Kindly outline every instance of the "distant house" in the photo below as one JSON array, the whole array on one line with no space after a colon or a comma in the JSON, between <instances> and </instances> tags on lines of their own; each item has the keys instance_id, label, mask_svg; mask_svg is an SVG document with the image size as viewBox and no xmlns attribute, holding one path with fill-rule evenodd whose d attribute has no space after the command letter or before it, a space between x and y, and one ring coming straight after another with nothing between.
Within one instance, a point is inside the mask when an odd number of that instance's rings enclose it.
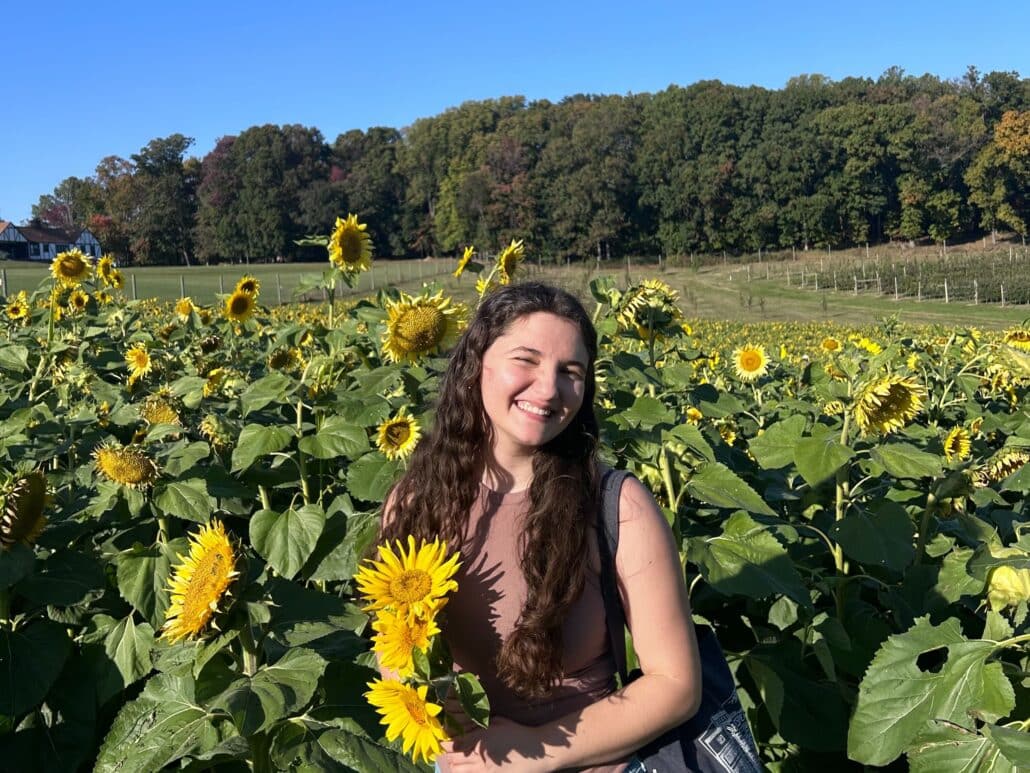
<instances>
[{"instance_id":1,"label":"distant house","mask_svg":"<svg viewBox=\"0 0 1030 773\"><path fill-rule=\"evenodd\" d=\"M97 257L101 256L101 245L95 236L87 229L68 231L43 225L38 221L33 221L28 225L17 226L7 221L0 220L0 253L6 253L10 259L41 261L52 261L57 254L76 247L87 255Z\"/></svg>"}]
</instances>

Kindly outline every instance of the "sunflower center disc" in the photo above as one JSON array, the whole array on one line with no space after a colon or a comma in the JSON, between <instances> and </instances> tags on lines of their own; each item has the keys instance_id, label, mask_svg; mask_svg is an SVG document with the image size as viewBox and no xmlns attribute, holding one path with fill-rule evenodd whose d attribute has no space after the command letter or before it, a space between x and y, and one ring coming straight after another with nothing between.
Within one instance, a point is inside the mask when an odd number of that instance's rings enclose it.
<instances>
[{"instance_id":1,"label":"sunflower center disc","mask_svg":"<svg viewBox=\"0 0 1030 773\"><path fill-rule=\"evenodd\" d=\"M741 368L750 372L758 369L761 364L761 359L755 352L746 352L741 357Z\"/></svg>"},{"instance_id":2,"label":"sunflower center disc","mask_svg":"<svg viewBox=\"0 0 1030 773\"><path fill-rule=\"evenodd\" d=\"M390 584L391 595L401 603L410 603L422 600L428 595L431 589L431 580L428 574L421 570L407 570L392 580Z\"/></svg>"},{"instance_id":3,"label":"sunflower center disc","mask_svg":"<svg viewBox=\"0 0 1030 773\"><path fill-rule=\"evenodd\" d=\"M431 350L439 344L446 332L446 322L444 314L434 306L417 306L407 311L398 322L397 327L398 336L403 340L408 350L414 352L423 352Z\"/></svg>"},{"instance_id":4,"label":"sunflower center disc","mask_svg":"<svg viewBox=\"0 0 1030 773\"><path fill-rule=\"evenodd\" d=\"M386 439L392 447L398 448L404 444L409 438L411 433L409 425L405 423L398 422L390 425L385 429Z\"/></svg>"},{"instance_id":5,"label":"sunflower center disc","mask_svg":"<svg viewBox=\"0 0 1030 773\"><path fill-rule=\"evenodd\" d=\"M419 701L406 696L403 698L406 709L414 722L420 725L426 724L427 716L425 706Z\"/></svg>"},{"instance_id":6,"label":"sunflower center disc","mask_svg":"<svg viewBox=\"0 0 1030 773\"><path fill-rule=\"evenodd\" d=\"M344 263L351 265L360 262L362 250L363 242L360 231L352 230L343 234L340 240L341 256Z\"/></svg>"}]
</instances>

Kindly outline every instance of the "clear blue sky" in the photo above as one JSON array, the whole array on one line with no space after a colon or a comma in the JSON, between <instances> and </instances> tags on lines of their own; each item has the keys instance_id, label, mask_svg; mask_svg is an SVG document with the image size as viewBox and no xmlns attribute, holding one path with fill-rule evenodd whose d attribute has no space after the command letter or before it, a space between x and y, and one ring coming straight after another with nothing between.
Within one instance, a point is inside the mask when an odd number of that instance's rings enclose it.
<instances>
[{"instance_id":1,"label":"clear blue sky","mask_svg":"<svg viewBox=\"0 0 1030 773\"><path fill-rule=\"evenodd\" d=\"M319 128L330 143L345 130L375 126L403 127L468 100L512 95L555 100L574 93L617 94L652 92L705 79L780 89L792 75L817 72L836 80L852 75L875 77L894 64L911 74L959 78L972 63L982 71L1003 70L1030 76L1030 1L1012 0L973 3L948 0L867 0L863 3L654 0L496 3L488 2L332 2L316 0L230 2L182 0L173 3L12 0L3 10L4 45L0 51L0 218L22 222L38 198L68 176L88 177L104 155L131 156L150 140L178 132L196 139L191 153L203 158L218 137L266 123L298 123Z\"/></svg>"}]
</instances>

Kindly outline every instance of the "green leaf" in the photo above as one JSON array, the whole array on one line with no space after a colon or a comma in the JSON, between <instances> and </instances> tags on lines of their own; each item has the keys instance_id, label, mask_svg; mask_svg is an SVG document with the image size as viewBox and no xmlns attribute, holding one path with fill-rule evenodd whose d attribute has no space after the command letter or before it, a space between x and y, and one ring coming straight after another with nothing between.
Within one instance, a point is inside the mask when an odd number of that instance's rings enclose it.
<instances>
[{"instance_id":1,"label":"green leaf","mask_svg":"<svg viewBox=\"0 0 1030 773\"><path fill-rule=\"evenodd\" d=\"M838 434L823 426L818 424L813 427L810 437L799 439L794 450L794 461L798 470L810 486L815 486L831 477L855 455L851 448L840 443Z\"/></svg>"},{"instance_id":2,"label":"green leaf","mask_svg":"<svg viewBox=\"0 0 1030 773\"><path fill-rule=\"evenodd\" d=\"M22 579L32 571L35 560L33 548L21 543L16 543L8 549L0 549L0 590L4 590Z\"/></svg>"},{"instance_id":3,"label":"green leaf","mask_svg":"<svg viewBox=\"0 0 1030 773\"><path fill-rule=\"evenodd\" d=\"M124 705L116 717L99 752L93 773L125 773L129 771L157 771L187 755L215 747L223 739L205 709L195 702L193 677L181 675L159 674L148 681L140 697Z\"/></svg>"},{"instance_id":4,"label":"green leaf","mask_svg":"<svg viewBox=\"0 0 1030 773\"><path fill-rule=\"evenodd\" d=\"M469 672L460 672L455 679L459 700L465 713L473 722L482 727L488 727L490 716L490 706L487 694L476 676Z\"/></svg>"},{"instance_id":5,"label":"green leaf","mask_svg":"<svg viewBox=\"0 0 1030 773\"><path fill-rule=\"evenodd\" d=\"M809 595L787 552L771 533L745 513L737 511L726 521L722 535L710 538L695 538L690 540L688 554L691 560L700 567L704 579L718 591L727 595L737 594L759 599L775 594L782 594L790 597L807 608L811 607Z\"/></svg>"},{"instance_id":6,"label":"green leaf","mask_svg":"<svg viewBox=\"0 0 1030 773\"><path fill-rule=\"evenodd\" d=\"M970 574L967 568L968 563L974 552L971 548L958 548L944 556L935 589L948 603L954 603L964 596L979 596L984 592L985 582L983 578L977 579Z\"/></svg>"},{"instance_id":7,"label":"green leaf","mask_svg":"<svg viewBox=\"0 0 1030 773\"><path fill-rule=\"evenodd\" d=\"M18 373L22 373L28 370L28 362L29 352L26 346L15 344L8 344L0 347L0 368Z\"/></svg>"},{"instance_id":8,"label":"green leaf","mask_svg":"<svg viewBox=\"0 0 1030 773\"><path fill-rule=\"evenodd\" d=\"M698 500L724 508L743 509L756 513L775 516L775 513L749 485L722 463L706 463L691 478L687 484L687 491Z\"/></svg>"},{"instance_id":9,"label":"green leaf","mask_svg":"<svg viewBox=\"0 0 1030 773\"><path fill-rule=\"evenodd\" d=\"M347 472L347 486L352 496L370 502L382 502L401 469L401 462L397 460L390 461L377 452L373 452L361 457L349 466Z\"/></svg>"},{"instance_id":10,"label":"green leaf","mask_svg":"<svg viewBox=\"0 0 1030 773\"><path fill-rule=\"evenodd\" d=\"M678 424L678 425L670 430L663 431L662 436L663 442L676 441L682 443L704 460L711 462L715 461L714 452L697 427L689 423Z\"/></svg>"},{"instance_id":11,"label":"green leaf","mask_svg":"<svg viewBox=\"0 0 1030 773\"><path fill-rule=\"evenodd\" d=\"M131 615L118 622L105 637L104 648L109 658L113 661L122 677L124 687L127 687L149 673L152 669L151 653L154 647L154 630L147 622L137 627Z\"/></svg>"},{"instance_id":12,"label":"green leaf","mask_svg":"<svg viewBox=\"0 0 1030 773\"><path fill-rule=\"evenodd\" d=\"M245 417L255 410L259 410L274 402L280 403L286 401L288 393L295 382L288 377L280 373L272 373L259 379L249 386L242 394L240 398L243 416Z\"/></svg>"},{"instance_id":13,"label":"green leaf","mask_svg":"<svg viewBox=\"0 0 1030 773\"><path fill-rule=\"evenodd\" d=\"M23 580L17 588L20 593L39 603L60 606L68 606L82 601L92 592L103 588L106 583L103 569L98 562L86 554L70 550L63 550L38 563L34 574Z\"/></svg>"},{"instance_id":14,"label":"green leaf","mask_svg":"<svg viewBox=\"0 0 1030 773\"><path fill-rule=\"evenodd\" d=\"M871 452L872 458L882 464L886 471L894 477L904 479L919 479L927 477L938 477L942 475L943 469L941 459L937 456L920 450L911 444L903 443L892 443L874 447Z\"/></svg>"},{"instance_id":15,"label":"green leaf","mask_svg":"<svg viewBox=\"0 0 1030 773\"><path fill-rule=\"evenodd\" d=\"M385 747L371 740L352 723L343 723L345 727L328 730L319 737L319 744L329 756L354 771L396 771L396 773L421 773L426 769L413 763L407 755L399 751Z\"/></svg>"},{"instance_id":16,"label":"green leaf","mask_svg":"<svg viewBox=\"0 0 1030 773\"><path fill-rule=\"evenodd\" d=\"M291 508L281 514L271 510L261 510L252 517L250 523L250 535L253 546L261 556L267 560L280 576L290 580L298 573L313 551L325 524L325 512L317 505L311 504L295 509Z\"/></svg>"},{"instance_id":17,"label":"green leaf","mask_svg":"<svg viewBox=\"0 0 1030 773\"><path fill-rule=\"evenodd\" d=\"M330 416L315 435L302 438L299 443L300 450L318 459L331 459L341 456L354 458L369 450L368 436L363 426L356 426L337 416Z\"/></svg>"},{"instance_id":18,"label":"green leaf","mask_svg":"<svg viewBox=\"0 0 1030 773\"><path fill-rule=\"evenodd\" d=\"M275 664L261 668L253 677L236 680L212 705L227 712L242 735L249 736L266 729L276 722L297 712L311 700L327 662L311 650L298 648L288 652Z\"/></svg>"},{"instance_id":19,"label":"green leaf","mask_svg":"<svg viewBox=\"0 0 1030 773\"><path fill-rule=\"evenodd\" d=\"M836 523L831 531L831 536L838 542L849 557L863 564L884 566L894 571L902 571L914 558L913 542L915 530L911 520L902 506L888 500L881 500L871 506L869 510L850 511L843 520Z\"/></svg>"},{"instance_id":20,"label":"green leaf","mask_svg":"<svg viewBox=\"0 0 1030 773\"><path fill-rule=\"evenodd\" d=\"M257 424L251 424L244 427L240 434L237 444L233 451L232 458L232 471L237 472L247 469L258 459L267 454L280 451L286 447L294 436L292 429L281 426L264 426Z\"/></svg>"},{"instance_id":21,"label":"green leaf","mask_svg":"<svg viewBox=\"0 0 1030 773\"><path fill-rule=\"evenodd\" d=\"M999 747L989 737L949 722L932 720L925 731L921 734L908 755L910 773L981 773L1018 773L1017 769L1001 755ZM988 725L983 730L988 731Z\"/></svg>"},{"instance_id":22,"label":"green leaf","mask_svg":"<svg viewBox=\"0 0 1030 773\"><path fill-rule=\"evenodd\" d=\"M0 715L16 717L33 708L43 699L58 676L72 649L72 643L63 626L55 622L42 620L11 631L0 627Z\"/></svg>"},{"instance_id":23,"label":"green leaf","mask_svg":"<svg viewBox=\"0 0 1030 773\"><path fill-rule=\"evenodd\" d=\"M210 456L210 446L205 442L192 442L177 448L171 453L162 465L164 473L172 477L179 477L185 472L193 467L198 462Z\"/></svg>"},{"instance_id":24,"label":"green leaf","mask_svg":"<svg viewBox=\"0 0 1030 773\"><path fill-rule=\"evenodd\" d=\"M988 725L983 728L985 734L992 739L1006 759L1015 766L1024 769L1030 769L1030 733L1007 727Z\"/></svg>"},{"instance_id":25,"label":"green leaf","mask_svg":"<svg viewBox=\"0 0 1030 773\"><path fill-rule=\"evenodd\" d=\"M1000 487L1002 491L1013 491L1023 493L1030 493L1030 464L1024 464L1014 473L1005 478L1002 482Z\"/></svg>"},{"instance_id":26,"label":"green leaf","mask_svg":"<svg viewBox=\"0 0 1030 773\"><path fill-rule=\"evenodd\" d=\"M748 444L752 454L760 466L765 469L778 469L790 465L794 460L795 447L802 436L807 423L806 417L799 415L793 415L770 426L760 435L751 439Z\"/></svg>"},{"instance_id":27,"label":"green leaf","mask_svg":"<svg viewBox=\"0 0 1030 773\"><path fill-rule=\"evenodd\" d=\"M939 626L930 625L928 617L922 617L907 632L889 637L873 659L862 681L848 739L848 756L855 761L872 765L885 765L897 758L910 746L929 720L945 720L959 724L970 722L968 711L977 708L984 689L984 664L995 644L981 640L966 640L956 619L951 617ZM921 655L943 649L947 650L947 661L935 672L929 665L922 669L917 661Z\"/></svg>"},{"instance_id":28,"label":"green leaf","mask_svg":"<svg viewBox=\"0 0 1030 773\"><path fill-rule=\"evenodd\" d=\"M161 546L150 548L138 547L116 558L116 578L119 592L123 598L139 611L156 628L162 624L169 601L167 587L172 563L176 558L176 552L185 553L187 549L186 539L178 539Z\"/></svg>"},{"instance_id":29,"label":"green leaf","mask_svg":"<svg viewBox=\"0 0 1030 773\"><path fill-rule=\"evenodd\" d=\"M169 482L156 491L153 498L153 504L161 513L198 523L207 523L216 503L207 493L205 481L201 477Z\"/></svg>"},{"instance_id":30,"label":"green leaf","mask_svg":"<svg viewBox=\"0 0 1030 773\"><path fill-rule=\"evenodd\" d=\"M675 424L675 414L659 400L646 394L637 398L631 406L621 414L621 418L632 426L647 429L651 429L660 424Z\"/></svg>"},{"instance_id":31,"label":"green leaf","mask_svg":"<svg viewBox=\"0 0 1030 773\"><path fill-rule=\"evenodd\" d=\"M312 580L331 581L342 581L351 579L357 571L365 551L377 535L381 519L376 513L359 513L348 516L342 513L336 513L328 518L325 528L309 560L305 574Z\"/></svg>"}]
</instances>

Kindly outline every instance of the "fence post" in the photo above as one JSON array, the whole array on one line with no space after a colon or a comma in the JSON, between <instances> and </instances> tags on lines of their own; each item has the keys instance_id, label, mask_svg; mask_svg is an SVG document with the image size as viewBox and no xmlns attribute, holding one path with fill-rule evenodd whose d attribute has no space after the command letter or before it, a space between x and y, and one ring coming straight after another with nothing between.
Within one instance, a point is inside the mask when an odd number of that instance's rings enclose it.
<instances>
[{"instance_id":1,"label":"fence post","mask_svg":"<svg viewBox=\"0 0 1030 773\"><path fill-rule=\"evenodd\" d=\"M857 274L853 273L854 287L853 295L857 296L858 292L858 285Z\"/></svg>"},{"instance_id":2,"label":"fence post","mask_svg":"<svg viewBox=\"0 0 1030 773\"><path fill-rule=\"evenodd\" d=\"M895 301L899 300L898 284L898 280L896 274L894 276L894 297Z\"/></svg>"},{"instance_id":3,"label":"fence post","mask_svg":"<svg viewBox=\"0 0 1030 773\"><path fill-rule=\"evenodd\" d=\"M278 305L282 305L282 297L281 278L279 273L276 273L277 299Z\"/></svg>"},{"instance_id":4,"label":"fence post","mask_svg":"<svg viewBox=\"0 0 1030 773\"><path fill-rule=\"evenodd\" d=\"M920 277L917 281L917 301L921 301L921 279Z\"/></svg>"},{"instance_id":5,"label":"fence post","mask_svg":"<svg viewBox=\"0 0 1030 773\"><path fill-rule=\"evenodd\" d=\"M949 303L949 295L947 277L945 275L943 285L944 283L944 294L945 304Z\"/></svg>"},{"instance_id":6,"label":"fence post","mask_svg":"<svg viewBox=\"0 0 1030 773\"><path fill-rule=\"evenodd\" d=\"M0 285L2 285L2 291L5 296L10 294L8 290L8 284L6 268L0 270Z\"/></svg>"},{"instance_id":7,"label":"fence post","mask_svg":"<svg viewBox=\"0 0 1030 773\"><path fill-rule=\"evenodd\" d=\"M186 296L185 284L184 279L184 275L180 273L179 278L180 282L180 298L185 298Z\"/></svg>"},{"instance_id":8,"label":"fence post","mask_svg":"<svg viewBox=\"0 0 1030 773\"><path fill-rule=\"evenodd\" d=\"M975 277L973 281L974 295L974 305L978 305L978 281Z\"/></svg>"},{"instance_id":9,"label":"fence post","mask_svg":"<svg viewBox=\"0 0 1030 773\"><path fill-rule=\"evenodd\" d=\"M750 284L751 280L751 267L750 263L746 266L747 272L747 280ZM629 270L628 259L627 257L627 271Z\"/></svg>"},{"instance_id":10,"label":"fence post","mask_svg":"<svg viewBox=\"0 0 1030 773\"><path fill-rule=\"evenodd\" d=\"M219 274L219 293L223 295L225 294L224 285L224 276L221 274Z\"/></svg>"},{"instance_id":11,"label":"fence post","mask_svg":"<svg viewBox=\"0 0 1030 773\"><path fill-rule=\"evenodd\" d=\"M1002 282L1000 285L1001 303L1001 307L1005 307L1005 300L1004 285Z\"/></svg>"},{"instance_id":12,"label":"fence post","mask_svg":"<svg viewBox=\"0 0 1030 773\"><path fill-rule=\"evenodd\" d=\"M882 286L881 277L879 272L877 269L876 278L878 290L878 294L882 294Z\"/></svg>"},{"instance_id":13,"label":"fence post","mask_svg":"<svg viewBox=\"0 0 1030 773\"><path fill-rule=\"evenodd\" d=\"M834 292L837 292L838 288L837 277L837 273L835 269L834 269L832 273L833 273L833 278Z\"/></svg>"}]
</instances>

